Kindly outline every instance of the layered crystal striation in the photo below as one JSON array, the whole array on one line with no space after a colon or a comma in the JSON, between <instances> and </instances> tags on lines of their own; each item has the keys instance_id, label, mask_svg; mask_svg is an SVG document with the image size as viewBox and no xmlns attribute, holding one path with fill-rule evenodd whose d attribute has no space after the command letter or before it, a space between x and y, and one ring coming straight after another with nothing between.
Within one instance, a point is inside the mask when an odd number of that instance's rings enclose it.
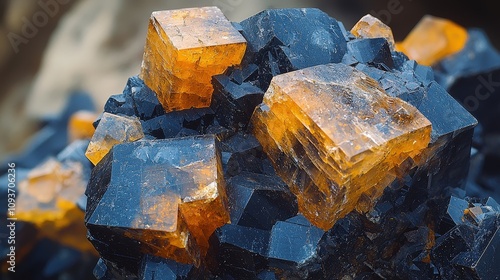
<instances>
[{"instance_id":1,"label":"layered crystal striation","mask_svg":"<svg viewBox=\"0 0 500 280\"><path fill-rule=\"evenodd\" d=\"M115 254L108 259L115 260L119 256L128 256L129 260L138 257L132 249L120 248L120 241L110 244L114 249L101 247L99 242L111 242L102 237L118 235L133 244L140 244L140 251L153 255L173 259L180 262L200 264L200 255L204 255L208 248L208 239L215 229L229 221L226 193L219 153L216 140L213 136L200 136L162 140L145 141L116 145L100 164L95 167L86 193L90 196L87 204L86 223L95 245L98 250L105 254Z\"/></svg>"},{"instance_id":2,"label":"layered crystal striation","mask_svg":"<svg viewBox=\"0 0 500 280\"><path fill-rule=\"evenodd\" d=\"M467 30L451 21L427 15L421 19L421 20L407 36L404 40L396 45L396 49L406 54L411 59L415 60L419 63L425 65L432 65L444 58L460 51L465 46L468 37Z\"/></svg>"},{"instance_id":3,"label":"layered crystal striation","mask_svg":"<svg viewBox=\"0 0 500 280\"><path fill-rule=\"evenodd\" d=\"M366 197L371 201L382 194L384 189L395 177L395 169L408 158L416 157L429 144L431 132L431 123L414 107L399 99L390 97L379 87L378 83L361 72L342 64L328 64L297 71L275 77L264 97L263 104L256 109L253 118L253 131L272 161L277 172L297 196L300 211L315 225L326 230L330 228L337 220L356 208L363 210Z\"/></svg>"},{"instance_id":4,"label":"layered crystal striation","mask_svg":"<svg viewBox=\"0 0 500 280\"><path fill-rule=\"evenodd\" d=\"M177 10L153 12L150 19L141 72L141 77L147 86L151 88L157 95L160 102L167 112L176 110L209 107L213 90L211 82L212 76L222 74L228 67L240 64L246 50L246 42L242 35L232 25L217 7L205 7Z\"/></svg>"}]
</instances>

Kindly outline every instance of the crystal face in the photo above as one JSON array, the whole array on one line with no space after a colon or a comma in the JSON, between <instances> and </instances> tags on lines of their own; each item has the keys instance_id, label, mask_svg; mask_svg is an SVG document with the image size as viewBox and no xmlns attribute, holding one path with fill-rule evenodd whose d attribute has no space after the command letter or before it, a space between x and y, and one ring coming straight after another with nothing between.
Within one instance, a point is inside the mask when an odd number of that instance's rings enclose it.
<instances>
[{"instance_id":1,"label":"crystal face","mask_svg":"<svg viewBox=\"0 0 500 280\"><path fill-rule=\"evenodd\" d=\"M277 76L272 80L271 85L264 97L263 105L258 107L253 117L254 132L273 162L277 172L297 196L300 210L314 225L327 230L340 218L355 209L361 197L366 195L374 200L382 194L383 190L395 177L393 170L408 158L416 157L430 143L431 123L415 108L399 99L388 96L373 79L350 67L340 64L329 64L305 69Z\"/></svg>"},{"instance_id":2,"label":"crystal face","mask_svg":"<svg viewBox=\"0 0 500 280\"><path fill-rule=\"evenodd\" d=\"M426 65L432 65L445 57L456 53L462 49L466 43L468 35L465 29L448 20L430 16L425 16L414 28L408 35L403 42L397 44L397 50L403 52L411 59L415 60L421 64Z\"/></svg>"},{"instance_id":3,"label":"crystal face","mask_svg":"<svg viewBox=\"0 0 500 280\"><path fill-rule=\"evenodd\" d=\"M147 86L151 88L157 95L160 102L167 111L197 108L209 107L213 90L211 82L212 76L223 73L228 67L240 64L246 49L246 41L225 17L221 11L215 7L186 9L154 12L150 19L141 72L141 77Z\"/></svg>"},{"instance_id":4,"label":"crystal face","mask_svg":"<svg viewBox=\"0 0 500 280\"><path fill-rule=\"evenodd\" d=\"M113 146L120 143L136 141L144 137L141 124L137 118L110 114L105 112L100 120L98 125L85 154L90 161L95 165L97 165Z\"/></svg>"},{"instance_id":5,"label":"crystal face","mask_svg":"<svg viewBox=\"0 0 500 280\"><path fill-rule=\"evenodd\" d=\"M392 31L388 26L378 19L368 14L361 18L353 27L350 31L353 35L359 38L385 38L392 50L395 48L395 43Z\"/></svg>"},{"instance_id":6,"label":"crystal face","mask_svg":"<svg viewBox=\"0 0 500 280\"><path fill-rule=\"evenodd\" d=\"M141 250L153 255L173 259L180 262L200 264L200 255L204 255L208 248L208 239L215 229L229 221L225 186L217 143L212 135L196 137L178 138L170 140L142 141L132 143L116 145L95 169L86 193L96 192L100 194L89 198L87 206L86 223L90 233L95 240L94 244L99 248L99 242L107 242L101 236L120 235L120 238L132 239L142 243ZM119 246L118 242L112 246ZM123 249L116 248L118 252ZM130 258L137 257L133 254Z\"/></svg>"}]
</instances>

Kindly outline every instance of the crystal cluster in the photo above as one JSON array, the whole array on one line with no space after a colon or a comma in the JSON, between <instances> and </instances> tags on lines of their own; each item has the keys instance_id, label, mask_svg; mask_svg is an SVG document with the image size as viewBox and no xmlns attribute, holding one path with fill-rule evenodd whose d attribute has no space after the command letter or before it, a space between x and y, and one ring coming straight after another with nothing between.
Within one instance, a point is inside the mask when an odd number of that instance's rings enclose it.
<instances>
[{"instance_id":1,"label":"crystal cluster","mask_svg":"<svg viewBox=\"0 0 500 280\"><path fill-rule=\"evenodd\" d=\"M229 23L216 7L154 12L150 20L141 75L130 78L121 94L110 96L103 113L94 123L95 131L86 154L94 163L92 174L80 140L72 143L62 157L45 165L54 167L39 181L33 172L27 182L42 188L25 187L24 193L35 207L26 213L26 220L41 227L54 221L35 215L35 208L49 207L52 214L63 215L67 209L51 203L68 197L53 188L72 190L91 177L86 190L86 203L73 192L69 205L84 208L88 238L101 256L94 269L96 279L495 279L500 277L500 207L494 198L478 199L467 196L499 195L499 181L495 139L497 123L489 118L500 104L494 92L500 57L479 30L466 30L450 22L426 16L404 42L395 44L390 28L368 14L348 32L341 23L316 9L266 10L239 23ZM469 110L481 121L475 132L476 120L467 110L471 91L478 102L477 110ZM67 161L86 163L81 173L74 173ZM82 180L64 180L68 174L81 174ZM75 123L74 128L89 128L87 118L83 127ZM468 178L469 160L473 165Z\"/></svg>"},{"instance_id":2,"label":"crystal cluster","mask_svg":"<svg viewBox=\"0 0 500 280\"><path fill-rule=\"evenodd\" d=\"M500 179L498 168L500 161L497 151L499 146L497 141L500 130L500 126L496 119L500 118L500 95L498 91L500 84L500 54L491 44L483 31L473 28L466 31L466 42L462 43L464 35L454 39L440 40L448 42L443 47L452 48L459 41L462 47L452 55L445 57L434 63L433 67L437 81L460 103L479 120L479 124L474 133L471 171L466 191L469 195L483 197L481 196L489 195L500 201L499 187ZM413 42L414 48L423 49L428 45L428 41L424 35ZM427 17L427 21L430 25L437 26L445 20ZM458 29L465 29L453 23L448 22L450 26L454 26ZM419 29L418 25L415 29Z\"/></svg>"},{"instance_id":3,"label":"crystal cluster","mask_svg":"<svg viewBox=\"0 0 500 280\"><path fill-rule=\"evenodd\" d=\"M475 119L438 84L430 67L420 65L397 51L390 28L371 16L363 17L349 33L344 26L317 9L287 9L264 11L234 26L245 39L248 50L237 67L227 64L225 73L212 73L213 94L210 102L202 106L188 94L180 94L190 105L182 108L165 106L162 93L145 78L170 73L143 65L141 77L131 77L122 94L110 97L95 134L108 113L137 119L145 136L139 141L115 145L94 169L87 192L88 200L86 220L90 239L102 255L94 273L99 279L124 278L154 279L156 274L176 278L210 278L265 279L288 278L333 279L348 276L367 278L451 278L461 276L485 278L498 273L481 256L485 251L494 258L498 215L493 199L484 204L472 201L462 211L462 224L450 214L456 202L450 195L464 196ZM469 228L468 247L459 247L449 238L464 222ZM195 208L188 207L191 196L183 192L195 191L200 197ZM179 83L197 85L196 75L186 75ZM454 253L442 255L440 248L450 243ZM187 67L181 70L197 74L197 66ZM186 38L199 33L180 30ZM163 63L161 58L150 59L156 63ZM216 149L205 146L208 140ZM441 56L451 53L438 50ZM148 40L157 33L149 32Z\"/></svg>"}]
</instances>

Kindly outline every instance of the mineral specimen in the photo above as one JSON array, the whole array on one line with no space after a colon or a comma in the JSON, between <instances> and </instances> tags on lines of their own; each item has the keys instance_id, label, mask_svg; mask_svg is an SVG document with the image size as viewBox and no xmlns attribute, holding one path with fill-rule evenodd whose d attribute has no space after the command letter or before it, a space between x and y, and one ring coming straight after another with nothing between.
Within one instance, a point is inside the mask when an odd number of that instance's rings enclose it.
<instances>
[{"instance_id":1,"label":"mineral specimen","mask_svg":"<svg viewBox=\"0 0 500 280\"><path fill-rule=\"evenodd\" d=\"M482 53L470 40L464 50L451 56L450 46L440 46L441 38L456 51L463 36L447 42L452 25L430 22L437 29L431 39L440 41L432 46L432 59L443 59L443 70L435 75L430 67L420 65L394 49L390 29L372 17L366 16L349 32L338 22L317 9L285 9L264 11L240 23L228 24L219 11L196 18L190 17L214 7L154 13L151 19L141 76L130 78L123 92L108 99L103 117L98 121L96 134L109 115L130 118L145 131L142 141L118 144L94 167L87 191L86 223L89 239L102 256L93 272L98 279L187 279L491 279L500 274L493 262L498 260L499 208L493 200L464 199L473 132L476 120L436 82L452 81L451 65L458 65L456 77L464 77L469 66L462 60L466 53ZM233 51L247 42L248 48L239 66L231 66L224 57L209 55L212 60L225 63L218 73L200 72L201 66L189 59L210 52L208 47L188 48L193 38L223 39L210 28L214 16L222 20L223 29L242 33L241 43L212 46ZM201 107L201 97L190 93L196 87L207 92L203 101L212 100ZM186 25L179 24L179 14L186 14ZM475 145L487 138L475 138ZM401 46L412 48L406 41Z\"/></svg>"},{"instance_id":2,"label":"mineral specimen","mask_svg":"<svg viewBox=\"0 0 500 280\"><path fill-rule=\"evenodd\" d=\"M336 221L359 206L360 198L367 196L373 200L382 194L384 189L396 176L395 171L406 159L416 157L429 144L431 132L431 124L421 113L412 106L399 99L388 96L373 79L350 67L342 64L329 64L304 69L275 77L264 97L263 105L258 107L253 117L253 131L272 161L277 172L297 197L300 210L313 224L326 230L330 229Z\"/></svg>"},{"instance_id":3,"label":"mineral specimen","mask_svg":"<svg viewBox=\"0 0 500 280\"><path fill-rule=\"evenodd\" d=\"M144 137L141 124L137 118L110 114L105 112L100 120L86 152L87 158L95 165L97 165L113 146L120 143L136 141Z\"/></svg>"},{"instance_id":4,"label":"mineral specimen","mask_svg":"<svg viewBox=\"0 0 500 280\"><path fill-rule=\"evenodd\" d=\"M223 73L228 67L240 64L246 49L246 41L225 17L217 7L205 7L179 10L154 12L150 19L141 72L141 77L148 86L155 92L166 111L180 110L184 109L209 107L213 90L211 82L212 76Z\"/></svg>"},{"instance_id":5,"label":"mineral specimen","mask_svg":"<svg viewBox=\"0 0 500 280\"><path fill-rule=\"evenodd\" d=\"M466 43L467 39L467 31L462 27L448 20L443 19L430 16L425 16L404 40L404 41L396 45L397 50L405 53L411 59L415 60L421 64L426 65L432 65L445 57L456 53L462 49Z\"/></svg>"},{"instance_id":6,"label":"mineral specimen","mask_svg":"<svg viewBox=\"0 0 500 280\"><path fill-rule=\"evenodd\" d=\"M107 259L120 263L124 260L131 261L140 257L137 250L157 256L173 259L180 262L200 264L200 255L204 255L208 248L208 239L215 229L229 221L224 181L217 143L213 136L201 136L166 140L144 141L116 145L104 159L94 168L87 192L89 196L87 203L86 224L95 246ZM132 248L120 247L121 241L135 244ZM112 236L116 242L108 245Z\"/></svg>"}]
</instances>

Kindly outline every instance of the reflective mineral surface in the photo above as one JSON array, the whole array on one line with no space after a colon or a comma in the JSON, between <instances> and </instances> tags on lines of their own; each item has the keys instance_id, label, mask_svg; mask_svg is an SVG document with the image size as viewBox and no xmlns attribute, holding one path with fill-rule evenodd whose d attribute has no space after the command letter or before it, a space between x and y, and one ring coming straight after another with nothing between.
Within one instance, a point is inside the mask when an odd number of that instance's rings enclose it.
<instances>
[{"instance_id":1,"label":"reflective mineral surface","mask_svg":"<svg viewBox=\"0 0 500 280\"><path fill-rule=\"evenodd\" d=\"M198 264L208 249L208 239L215 229L229 221L226 195L220 156L214 136L201 136L166 140L144 141L116 145L104 159L94 169L87 190L89 197L87 203L86 222L91 240L97 248L108 242L109 237L114 236L117 240L116 246L127 240L138 246L137 250L153 255L172 259L184 263L194 263ZM139 256L130 248L121 248L119 259L127 257L131 260ZM97 196L89 195L99 192Z\"/></svg>"}]
</instances>

